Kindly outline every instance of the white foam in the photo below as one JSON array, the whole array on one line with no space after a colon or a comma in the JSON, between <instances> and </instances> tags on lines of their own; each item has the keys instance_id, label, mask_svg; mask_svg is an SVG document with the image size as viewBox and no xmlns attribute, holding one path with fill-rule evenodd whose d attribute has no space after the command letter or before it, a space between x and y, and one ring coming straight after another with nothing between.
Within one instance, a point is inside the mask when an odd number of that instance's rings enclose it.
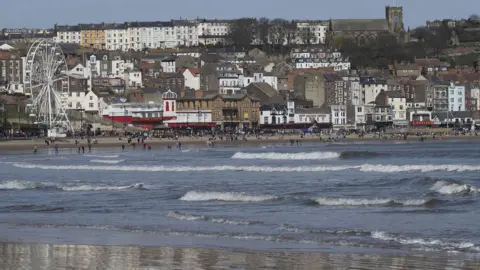
<instances>
[{"instance_id":1,"label":"white foam","mask_svg":"<svg viewBox=\"0 0 480 270\"><path fill-rule=\"evenodd\" d=\"M90 155L84 155L88 157L104 158L117 158L120 156L118 155L92 155L88 154Z\"/></svg>"},{"instance_id":2,"label":"white foam","mask_svg":"<svg viewBox=\"0 0 480 270\"><path fill-rule=\"evenodd\" d=\"M58 185L52 183L21 181L16 180L12 181L0 182L0 189L7 190L21 190L32 189L51 188L58 189L66 191L90 191L113 190L122 190L138 188L143 188L143 184L139 183L123 186L104 186L82 185L78 185L74 186L68 185Z\"/></svg>"},{"instance_id":3,"label":"white foam","mask_svg":"<svg viewBox=\"0 0 480 270\"><path fill-rule=\"evenodd\" d=\"M115 190L124 190L138 188L142 188L144 184L138 183L137 184L122 186L96 186L86 185L72 186L68 186L58 187L61 189L65 191L94 191Z\"/></svg>"},{"instance_id":4,"label":"white foam","mask_svg":"<svg viewBox=\"0 0 480 270\"><path fill-rule=\"evenodd\" d=\"M277 199L277 197L268 195L249 195L245 193L233 192L206 192L194 191L190 191L180 198L180 200L187 201L220 201L243 202L258 202Z\"/></svg>"},{"instance_id":5,"label":"white foam","mask_svg":"<svg viewBox=\"0 0 480 270\"><path fill-rule=\"evenodd\" d=\"M444 250L465 249L475 251L480 251L480 247L471 242L458 242L435 239L412 238L397 236L393 234L387 232L379 231L375 231L371 233L371 238L378 239L384 241L395 242L404 245L419 245L425 247L440 247Z\"/></svg>"},{"instance_id":6,"label":"white foam","mask_svg":"<svg viewBox=\"0 0 480 270\"><path fill-rule=\"evenodd\" d=\"M480 171L480 165L397 165L367 164L355 166L297 166L293 167L285 166L233 166L229 165L221 166L114 166L68 165L46 165L27 163L13 163L12 165L19 168L32 169L57 170L80 170L103 171L121 171L162 172L188 172L211 171L236 171L259 172L320 172L331 171L358 170L364 172L369 172L392 173L418 171L422 172L441 171L459 172L468 171Z\"/></svg>"},{"instance_id":7,"label":"white foam","mask_svg":"<svg viewBox=\"0 0 480 270\"><path fill-rule=\"evenodd\" d=\"M372 199L367 199L345 198L333 198L322 197L314 199L319 205L330 206L373 206L395 204L399 204L405 206L421 206L427 204L428 200L419 199L405 200L383 199L378 198Z\"/></svg>"},{"instance_id":8,"label":"white foam","mask_svg":"<svg viewBox=\"0 0 480 270\"><path fill-rule=\"evenodd\" d=\"M247 225L252 224L252 222L236 220L226 219L228 218L216 217L208 217L201 215L195 215L177 212L173 212L169 212L167 216L178 220L197 221L209 221L215 223L225 224L232 225Z\"/></svg>"},{"instance_id":9,"label":"white foam","mask_svg":"<svg viewBox=\"0 0 480 270\"><path fill-rule=\"evenodd\" d=\"M437 181L431 188L431 190L441 194L449 195L462 194L469 194L480 193L480 189L472 185L466 184L462 184L441 180L443 181Z\"/></svg>"},{"instance_id":10,"label":"white foam","mask_svg":"<svg viewBox=\"0 0 480 270\"><path fill-rule=\"evenodd\" d=\"M52 186L48 184L41 182L37 182L21 181L16 180L12 181L0 182L0 189L7 190L20 190L31 189L42 188Z\"/></svg>"},{"instance_id":11,"label":"white foam","mask_svg":"<svg viewBox=\"0 0 480 270\"><path fill-rule=\"evenodd\" d=\"M313 152L291 153L277 153L273 152L267 153L253 153L237 152L230 158L235 159L255 159L278 160L311 160L328 159L332 159L340 157L340 154L335 152Z\"/></svg>"},{"instance_id":12,"label":"white foam","mask_svg":"<svg viewBox=\"0 0 480 270\"><path fill-rule=\"evenodd\" d=\"M106 160L92 159L94 160L90 160L90 162L95 163L114 164L117 164L125 161L123 160Z\"/></svg>"}]
</instances>

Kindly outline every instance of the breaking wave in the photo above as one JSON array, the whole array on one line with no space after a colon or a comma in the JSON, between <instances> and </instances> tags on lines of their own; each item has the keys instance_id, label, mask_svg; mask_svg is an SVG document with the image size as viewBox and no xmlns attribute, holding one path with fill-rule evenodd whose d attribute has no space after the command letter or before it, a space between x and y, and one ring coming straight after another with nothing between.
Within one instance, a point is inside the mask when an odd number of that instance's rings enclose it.
<instances>
[{"instance_id":1,"label":"breaking wave","mask_svg":"<svg viewBox=\"0 0 480 270\"><path fill-rule=\"evenodd\" d=\"M480 189L472 185L452 182L450 181L440 180L442 181L437 181L431 188L431 190L441 194L448 195L462 195L475 194L480 193Z\"/></svg>"},{"instance_id":2,"label":"breaking wave","mask_svg":"<svg viewBox=\"0 0 480 270\"><path fill-rule=\"evenodd\" d=\"M409 199L405 200L389 199L390 198L384 199L377 198L373 199L366 199L344 198L333 198L322 197L314 199L314 202L319 205L324 206L404 206L408 207L423 206L427 206L431 207L441 202L440 200L434 199Z\"/></svg>"},{"instance_id":3,"label":"breaking wave","mask_svg":"<svg viewBox=\"0 0 480 270\"><path fill-rule=\"evenodd\" d=\"M95 163L114 164L117 164L125 161L123 160L107 160L91 159L93 160L90 160L90 162Z\"/></svg>"},{"instance_id":4,"label":"breaking wave","mask_svg":"<svg viewBox=\"0 0 480 270\"><path fill-rule=\"evenodd\" d=\"M93 155L89 154L84 156L88 157L103 158L117 158L120 156L118 155Z\"/></svg>"},{"instance_id":5,"label":"breaking wave","mask_svg":"<svg viewBox=\"0 0 480 270\"><path fill-rule=\"evenodd\" d=\"M379 231L375 231L371 233L371 237L375 239L396 243L403 245L417 246L431 248L440 248L441 250L466 251L480 252L480 246L475 244L471 242L463 242L451 241L435 239L413 238L399 236L395 234L386 232Z\"/></svg>"},{"instance_id":6,"label":"breaking wave","mask_svg":"<svg viewBox=\"0 0 480 270\"><path fill-rule=\"evenodd\" d=\"M293 167L285 166L233 166L229 165L219 166L118 166L110 165L112 166L68 165L46 165L27 163L13 163L12 165L19 168L32 169L55 170L79 170L102 171L122 171L161 172L188 172L211 171L236 171L259 172L318 172L331 171L358 170L364 172L368 172L391 173L416 171L421 172L444 171L454 172L475 171L480 171L480 165L397 165L375 164L366 164L355 166L297 166Z\"/></svg>"},{"instance_id":7,"label":"breaking wave","mask_svg":"<svg viewBox=\"0 0 480 270\"><path fill-rule=\"evenodd\" d=\"M335 152L313 152L291 153L277 153L273 152L267 153L253 153L237 152L230 158L235 159L254 159L277 160L311 160L328 159L332 159L340 157L340 154Z\"/></svg>"},{"instance_id":8,"label":"breaking wave","mask_svg":"<svg viewBox=\"0 0 480 270\"><path fill-rule=\"evenodd\" d=\"M199 221L207 221L215 223L233 225L246 225L257 224L261 224L262 222L243 221L241 220L234 220L226 218L218 217L209 217L201 215L195 215L183 213L176 211L172 211L174 212L169 212L167 216L178 220Z\"/></svg>"},{"instance_id":9,"label":"breaking wave","mask_svg":"<svg viewBox=\"0 0 480 270\"><path fill-rule=\"evenodd\" d=\"M264 201L275 200L279 197L268 195L249 195L245 193L235 192L207 192L193 191L189 191L179 199L185 201L215 201L238 202L260 202Z\"/></svg>"},{"instance_id":10,"label":"breaking wave","mask_svg":"<svg viewBox=\"0 0 480 270\"><path fill-rule=\"evenodd\" d=\"M51 183L22 181L15 180L13 181L0 182L0 190L18 190L41 189L56 189L66 191L91 191L114 190L141 189L144 189L144 185L142 183L138 183L130 185L120 186L105 186L101 185L97 186L87 185L78 185L74 186L68 185L59 185Z\"/></svg>"}]
</instances>

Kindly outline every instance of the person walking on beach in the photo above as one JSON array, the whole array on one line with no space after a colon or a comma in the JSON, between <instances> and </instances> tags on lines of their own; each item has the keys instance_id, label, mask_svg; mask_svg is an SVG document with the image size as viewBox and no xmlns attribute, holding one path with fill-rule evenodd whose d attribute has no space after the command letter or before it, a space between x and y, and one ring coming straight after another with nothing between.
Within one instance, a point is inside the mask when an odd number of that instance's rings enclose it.
<instances>
[{"instance_id":1,"label":"person walking on beach","mask_svg":"<svg viewBox=\"0 0 480 270\"><path fill-rule=\"evenodd\" d=\"M58 144L55 144L55 151L56 155L58 155L59 149Z\"/></svg>"},{"instance_id":2,"label":"person walking on beach","mask_svg":"<svg viewBox=\"0 0 480 270\"><path fill-rule=\"evenodd\" d=\"M37 146L34 146L34 152L36 155L37 151Z\"/></svg>"},{"instance_id":3,"label":"person walking on beach","mask_svg":"<svg viewBox=\"0 0 480 270\"><path fill-rule=\"evenodd\" d=\"M82 153L85 153L85 148L82 144L81 149L82 147Z\"/></svg>"},{"instance_id":4,"label":"person walking on beach","mask_svg":"<svg viewBox=\"0 0 480 270\"><path fill-rule=\"evenodd\" d=\"M122 149L123 152L125 148L125 145L123 143L121 147Z\"/></svg>"},{"instance_id":5,"label":"person walking on beach","mask_svg":"<svg viewBox=\"0 0 480 270\"><path fill-rule=\"evenodd\" d=\"M91 144L89 142L88 147L90 153L91 151Z\"/></svg>"}]
</instances>

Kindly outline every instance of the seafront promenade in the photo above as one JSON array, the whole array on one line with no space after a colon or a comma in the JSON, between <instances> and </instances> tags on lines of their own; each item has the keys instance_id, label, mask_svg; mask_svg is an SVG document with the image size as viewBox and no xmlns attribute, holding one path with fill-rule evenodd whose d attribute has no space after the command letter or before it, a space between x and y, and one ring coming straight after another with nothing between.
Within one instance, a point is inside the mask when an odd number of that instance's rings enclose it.
<instances>
[{"instance_id":1,"label":"seafront promenade","mask_svg":"<svg viewBox=\"0 0 480 270\"><path fill-rule=\"evenodd\" d=\"M339 137L336 139L329 139L328 135L316 136L284 135L286 136L273 136L258 138L252 136L244 140L240 137L236 140L213 140L213 146L230 146L253 145L290 145L292 139L295 144L308 143L330 143L353 142L373 142L396 141L400 142L404 141L419 141L421 137L412 135L406 138L406 140L402 137L388 138L387 139L368 135L360 138L356 135L349 135L345 137ZM79 144L75 144L75 138L63 138L47 146L44 137L40 139L12 140L0 141L0 150L19 150L34 149L35 145L38 149L53 148L56 143L60 148L75 148L83 146L87 148L87 139L78 139ZM172 146L174 148L178 142L185 146L193 145L198 146L208 146L210 137L181 137L177 139L148 138L143 142L153 148ZM127 139L123 137L95 137L97 144L92 144L92 148L119 147L123 145L127 147L133 147L127 143ZM468 140L479 140L480 136L466 134L468 135L450 135L436 136L435 139L431 136L424 136L425 141L434 141L445 140L452 141L459 140L463 141ZM140 148L144 145L136 143L136 148Z\"/></svg>"}]
</instances>

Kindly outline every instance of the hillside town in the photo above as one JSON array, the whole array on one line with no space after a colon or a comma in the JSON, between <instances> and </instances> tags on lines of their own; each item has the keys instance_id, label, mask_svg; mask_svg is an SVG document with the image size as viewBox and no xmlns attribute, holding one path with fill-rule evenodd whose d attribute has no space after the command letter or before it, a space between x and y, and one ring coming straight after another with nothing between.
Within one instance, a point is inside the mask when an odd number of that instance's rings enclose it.
<instances>
[{"instance_id":1,"label":"hillside town","mask_svg":"<svg viewBox=\"0 0 480 270\"><path fill-rule=\"evenodd\" d=\"M91 128L104 130L133 128L137 130L178 129L245 131L262 129L277 130L293 129L306 130L314 128L322 130L361 130L365 131L386 129L452 127L472 129L480 118L480 76L478 62L480 55L480 21L476 15L467 19L429 21L423 26L413 29L405 28L402 7L387 6L380 19L353 19L297 20L243 18L232 20L206 19L113 23L98 23L71 25L56 25L51 29L3 29L0 36L0 130L13 130L25 132L38 124L29 109L33 93L29 72L26 68L31 45L38 39L52 39L61 49L66 60L68 93L65 97L64 106L76 130Z\"/></svg>"}]
</instances>

